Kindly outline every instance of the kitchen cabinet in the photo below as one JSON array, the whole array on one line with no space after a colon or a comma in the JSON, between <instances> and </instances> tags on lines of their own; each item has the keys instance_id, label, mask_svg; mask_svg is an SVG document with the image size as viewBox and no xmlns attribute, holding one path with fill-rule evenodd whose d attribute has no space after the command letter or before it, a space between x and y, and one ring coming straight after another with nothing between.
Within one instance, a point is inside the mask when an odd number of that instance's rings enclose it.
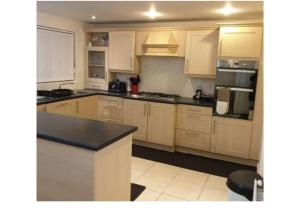
<instances>
[{"instance_id":1,"label":"kitchen cabinet","mask_svg":"<svg viewBox=\"0 0 300 208\"><path fill-rule=\"evenodd\" d=\"M45 112L46 110L46 105L42 104L43 105L37 105L37 111Z\"/></svg>"},{"instance_id":2,"label":"kitchen cabinet","mask_svg":"<svg viewBox=\"0 0 300 208\"><path fill-rule=\"evenodd\" d=\"M137 67L135 63L136 62L135 53L135 32L133 31L118 31L114 32L109 32L109 70L113 72L136 73L137 73Z\"/></svg>"},{"instance_id":3,"label":"kitchen cabinet","mask_svg":"<svg viewBox=\"0 0 300 208\"><path fill-rule=\"evenodd\" d=\"M98 101L98 119L104 121L116 123L120 123L119 124L123 123L123 99L119 97L105 96L99 96Z\"/></svg>"},{"instance_id":4,"label":"kitchen cabinet","mask_svg":"<svg viewBox=\"0 0 300 208\"><path fill-rule=\"evenodd\" d=\"M198 150L209 151L210 147L211 135L212 113L212 108L206 107L197 106L183 105L178 105L177 108L176 136L176 146L184 147Z\"/></svg>"},{"instance_id":5,"label":"kitchen cabinet","mask_svg":"<svg viewBox=\"0 0 300 208\"><path fill-rule=\"evenodd\" d=\"M97 96L88 96L90 97L85 97L78 99L76 99L78 107L76 108L78 109L77 116L81 118L83 118L97 120L97 115L98 105L97 100L98 102Z\"/></svg>"},{"instance_id":6,"label":"kitchen cabinet","mask_svg":"<svg viewBox=\"0 0 300 208\"><path fill-rule=\"evenodd\" d=\"M252 134L252 121L248 120L236 119L221 117L213 117L213 121L211 139L211 146L210 151L216 153L236 157L244 158L249 159L250 146Z\"/></svg>"},{"instance_id":7,"label":"kitchen cabinet","mask_svg":"<svg viewBox=\"0 0 300 208\"><path fill-rule=\"evenodd\" d=\"M53 113L68 116L72 116L76 117L77 115L78 110L76 101L74 100L76 99L71 99L73 100L69 100L52 103L46 105L46 112L51 113Z\"/></svg>"},{"instance_id":8,"label":"kitchen cabinet","mask_svg":"<svg viewBox=\"0 0 300 208\"><path fill-rule=\"evenodd\" d=\"M246 58L259 58L261 54L262 38L262 27L233 27L225 26L220 28L220 32L219 51L218 53L219 57L225 57Z\"/></svg>"},{"instance_id":9,"label":"kitchen cabinet","mask_svg":"<svg viewBox=\"0 0 300 208\"><path fill-rule=\"evenodd\" d=\"M214 78L216 73L216 65L218 50L218 36L219 30L202 30L198 31L187 31L186 45L185 68L184 74L188 76L192 76L210 78Z\"/></svg>"},{"instance_id":10,"label":"kitchen cabinet","mask_svg":"<svg viewBox=\"0 0 300 208\"><path fill-rule=\"evenodd\" d=\"M108 82L109 78L108 67L108 47L87 47L86 52L86 58L87 62L85 72L85 86L86 88L95 89L100 89L107 90Z\"/></svg>"},{"instance_id":11,"label":"kitchen cabinet","mask_svg":"<svg viewBox=\"0 0 300 208\"><path fill-rule=\"evenodd\" d=\"M148 103L143 101L138 101L126 99L124 101L124 120L123 118L124 124L130 125L138 127L137 131L133 133L133 139L142 141L146 142L147 134L147 123L148 115L147 113Z\"/></svg>"},{"instance_id":12,"label":"kitchen cabinet","mask_svg":"<svg viewBox=\"0 0 300 208\"><path fill-rule=\"evenodd\" d=\"M174 104L169 104L150 102L140 101L125 99L124 104L124 124L136 126L138 127L138 131L134 133L133 138L136 140L144 141L145 142L173 147L174 145L175 132L176 112L176 108Z\"/></svg>"},{"instance_id":13,"label":"kitchen cabinet","mask_svg":"<svg viewBox=\"0 0 300 208\"><path fill-rule=\"evenodd\" d=\"M147 138L147 142L169 146L174 146L175 131L176 109L175 105L159 103L149 102L148 109L148 125Z\"/></svg>"}]
</instances>

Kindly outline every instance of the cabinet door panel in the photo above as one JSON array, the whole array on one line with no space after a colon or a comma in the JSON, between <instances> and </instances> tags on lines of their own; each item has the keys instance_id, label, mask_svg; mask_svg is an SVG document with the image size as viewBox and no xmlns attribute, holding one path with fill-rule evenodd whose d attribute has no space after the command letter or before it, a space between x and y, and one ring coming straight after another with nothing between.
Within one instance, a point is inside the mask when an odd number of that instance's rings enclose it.
<instances>
[{"instance_id":1,"label":"cabinet door panel","mask_svg":"<svg viewBox=\"0 0 300 208\"><path fill-rule=\"evenodd\" d=\"M256 58L260 57L262 38L262 28L260 27L224 27L220 29L220 39L219 52L219 56L224 57L235 57L252 58Z\"/></svg>"},{"instance_id":2,"label":"cabinet door panel","mask_svg":"<svg viewBox=\"0 0 300 208\"><path fill-rule=\"evenodd\" d=\"M77 110L77 105L75 100L70 100L66 101L58 102L47 104L46 107L46 112L52 113L69 116L77 116L78 108Z\"/></svg>"},{"instance_id":3,"label":"cabinet door panel","mask_svg":"<svg viewBox=\"0 0 300 208\"><path fill-rule=\"evenodd\" d=\"M170 104L154 103L149 103L148 107L148 123L147 142L169 146L174 146L175 136L175 125L176 113L176 109L175 105Z\"/></svg>"},{"instance_id":4,"label":"cabinet door panel","mask_svg":"<svg viewBox=\"0 0 300 208\"><path fill-rule=\"evenodd\" d=\"M202 31L191 31L187 32L186 56L185 69L185 75L206 76L210 76L214 77L216 72L216 66L218 46L218 30L204 30Z\"/></svg>"},{"instance_id":5,"label":"cabinet door panel","mask_svg":"<svg viewBox=\"0 0 300 208\"><path fill-rule=\"evenodd\" d=\"M130 71L134 71L134 63L135 41L135 32L131 31L127 31L129 32L110 32L109 35L109 70Z\"/></svg>"},{"instance_id":6,"label":"cabinet door panel","mask_svg":"<svg viewBox=\"0 0 300 208\"><path fill-rule=\"evenodd\" d=\"M249 159L250 146L252 131L252 121L237 119L225 118L217 117L213 117L213 131L211 135L211 152L213 152L230 156L239 157Z\"/></svg>"},{"instance_id":7,"label":"cabinet door panel","mask_svg":"<svg viewBox=\"0 0 300 208\"><path fill-rule=\"evenodd\" d=\"M130 100L124 100L124 119L123 117L124 124L136 126L139 127L137 131L133 133L133 139L142 141L146 141L147 133L147 102Z\"/></svg>"},{"instance_id":8,"label":"cabinet door panel","mask_svg":"<svg viewBox=\"0 0 300 208\"><path fill-rule=\"evenodd\" d=\"M81 118L91 119L96 120L97 118L97 107L98 109L97 102L97 97L95 96L91 96L93 97L87 97L78 99L78 116Z\"/></svg>"}]
</instances>

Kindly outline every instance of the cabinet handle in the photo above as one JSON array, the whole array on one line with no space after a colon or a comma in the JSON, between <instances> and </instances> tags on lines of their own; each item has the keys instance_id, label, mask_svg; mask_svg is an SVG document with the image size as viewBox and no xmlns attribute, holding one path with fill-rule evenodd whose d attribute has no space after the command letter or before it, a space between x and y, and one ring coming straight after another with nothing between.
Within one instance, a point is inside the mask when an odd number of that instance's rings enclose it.
<instances>
[{"instance_id":1,"label":"cabinet handle","mask_svg":"<svg viewBox=\"0 0 300 208\"><path fill-rule=\"evenodd\" d=\"M186 131L185 134L196 136L200 136L199 135L198 133L193 133Z\"/></svg>"},{"instance_id":2,"label":"cabinet handle","mask_svg":"<svg viewBox=\"0 0 300 208\"><path fill-rule=\"evenodd\" d=\"M144 116L146 116L146 109L147 105L145 103L144 105Z\"/></svg>"},{"instance_id":3,"label":"cabinet handle","mask_svg":"<svg viewBox=\"0 0 300 208\"><path fill-rule=\"evenodd\" d=\"M188 72L188 67L189 61L190 60L186 59L185 72Z\"/></svg>"},{"instance_id":4,"label":"cabinet handle","mask_svg":"<svg viewBox=\"0 0 300 208\"><path fill-rule=\"evenodd\" d=\"M213 132L211 133L215 133L215 120L213 120Z\"/></svg>"},{"instance_id":5,"label":"cabinet handle","mask_svg":"<svg viewBox=\"0 0 300 208\"><path fill-rule=\"evenodd\" d=\"M151 114L151 104L148 104L148 112L150 114L148 114L150 118Z\"/></svg>"}]
</instances>

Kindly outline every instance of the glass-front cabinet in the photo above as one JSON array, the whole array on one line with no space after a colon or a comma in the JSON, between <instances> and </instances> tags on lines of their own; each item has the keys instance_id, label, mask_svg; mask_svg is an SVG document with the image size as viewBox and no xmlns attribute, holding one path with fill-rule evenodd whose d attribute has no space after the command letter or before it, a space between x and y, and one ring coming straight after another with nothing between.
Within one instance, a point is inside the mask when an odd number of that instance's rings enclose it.
<instances>
[{"instance_id":1,"label":"glass-front cabinet","mask_svg":"<svg viewBox=\"0 0 300 208\"><path fill-rule=\"evenodd\" d=\"M87 68L85 71L85 88L101 89L105 89L107 88L108 76L108 47L87 47Z\"/></svg>"}]
</instances>

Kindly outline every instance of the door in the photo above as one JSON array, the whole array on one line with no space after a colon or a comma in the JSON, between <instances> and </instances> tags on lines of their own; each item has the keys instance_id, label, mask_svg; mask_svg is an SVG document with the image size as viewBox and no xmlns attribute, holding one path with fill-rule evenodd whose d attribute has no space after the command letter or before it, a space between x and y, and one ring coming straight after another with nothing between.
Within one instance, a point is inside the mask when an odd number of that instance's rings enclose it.
<instances>
[{"instance_id":1,"label":"door","mask_svg":"<svg viewBox=\"0 0 300 208\"><path fill-rule=\"evenodd\" d=\"M78 107L78 117L83 118L97 120L98 113L98 109L97 96L93 96L91 97L86 97L78 99L77 103Z\"/></svg>"},{"instance_id":2,"label":"door","mask_svg":"<svg viewBox=\"0 0 300 208\"><path fill-rule=\"evenodd\" d=\"M252 135L252 121L239 119L235 119L219 117L213 117L213 122L211 138L211 147L210 151L212 152L230 156L244 158L248 159L249 157L251 137Z\"/></svg>"},{"instance_id":3,"label":"door","mask_svg":"<svg viewBox=\"0 0 300 208\"><path fill-rule=\"evenodd\" d=\"M123 117L124 124L136 126L138 127L137 131L133 133L133 139L137 140L144 141L146 142L147 132L147 115L147 102L141 101L129 100L125 99L124 102L124 119Z\"/></svg>"},{"instance_id":4,"label":"door","mask_svg":"<svg viewBox=\"0 0 300 208\"><path fill-rule=\"evenodd\" d=\"M85 83L86 87L90 88L94 88L98 89L104 86L108 81L108 47L89 47L88 46L86 54L87 53L86 58L87 56L87 67L85 73Z\"/></svg>"},{"instance_id":5,"label":"door","mask_svg":"<svg viewBox=\"0 0 300 208\"><path fill-rule=\"evenodd\" d=\"M198 76L209 77L213 77L215 76L218 45L218 30L203 30L201 31L188 31L187 34L186 48L185 69L185 75Z\"/></svg>"},{"instance_id":6,"label":"door","mask_svg":"<svg viewBox=\"0 0 300 208\"><path fill-rule=\"evenodd\" d=\"M135 32L133 31L126 31L121 32L110 32L109 35L109 70L114 71L134 71L134 67L135 47Z\"/></svg>"},{"instance_id":7,"label":"door","mask_svg":"<svg viewBox=\"0 0 300 208\"><path fill-rule=\"evenodd\" d=\"M262 40L262 27L220 27L220 34L219 57L232 57L253 58L259 58L260 56Z\"/></svg>"},{"instance_id":8,"label":"door","mask_svg":"<svg viewBox=\"0 0 300 208\"><path fill-rule=\"evenodd\" d=\"M176 109L175 105L171 104L166 104L149 102L148 107L148 123L147 142L169 146L174 146L175 140L175 125L176 113Z\"/></svg>"},{"instance_id":9,"label":"door","mask_svg":"<svg viewBox=\"0 0 300 208\"><path fill-rule=\"evenodd\" d=\"M77 114L77 105L75 100L67 100L69 101L64 101L52 103L46 105L46 112L52 113L69 116L76 116Z\"/></svg>"}]
</instances>

